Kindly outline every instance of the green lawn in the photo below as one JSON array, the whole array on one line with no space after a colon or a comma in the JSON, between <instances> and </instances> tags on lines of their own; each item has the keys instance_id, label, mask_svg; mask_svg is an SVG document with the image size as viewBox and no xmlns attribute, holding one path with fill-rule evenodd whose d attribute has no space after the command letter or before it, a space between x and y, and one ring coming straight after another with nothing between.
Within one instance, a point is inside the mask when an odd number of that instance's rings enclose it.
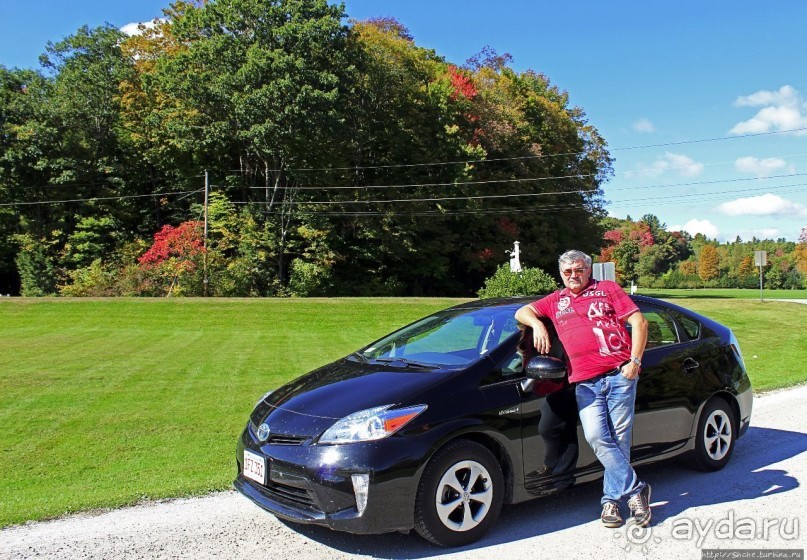
<instances>
[{"instance_id":1,"label":"green lawn","mask_svg":"<svg viewBox=\"0 0 807 560\"><path fill-rule=\"evenodd\" d=\"M447 299L328 299L160 300L138 299L90 300L50 299L24 300L0 300L0 462L0 525L56 516L73 510L129 504L142 499L201 493L228 488L234 476L234 444L256 400L268 389L350 352L397 327L458 301Z\"/></svg>"},{"instance_id":2,"label":"green lawn","mask_svg":"<svg viewBox=\"0 0 807 560\"><path fill-rule=\"evenodd\" d=\"M781 299L807 299L807 290L772 290L764 289L760 295L760 289L663 289L639 288L639 294L666 299L704 299L753 299L767 301Z\"/></svg>"},{"instance_id":3,"label":"green lawn","mask_svg":"<svg viewBox=\"0 0 807 560\"><path fill-rule=\"evenodd\" d=\"M229 488L234 474L234 444L255 401L268 389L346 354L392 330L426 314L461 301L454 299L336 299L244 299L238 300L164 299L0 299L0 482L0 526L57 516L71 511L120 506L144 499L197 494ZM757 391L804 382L807 378L802 362L806 343L807 305L727 299L675 299L676 303L703 313L735 329Z\"/></svg>"}]
</instances>

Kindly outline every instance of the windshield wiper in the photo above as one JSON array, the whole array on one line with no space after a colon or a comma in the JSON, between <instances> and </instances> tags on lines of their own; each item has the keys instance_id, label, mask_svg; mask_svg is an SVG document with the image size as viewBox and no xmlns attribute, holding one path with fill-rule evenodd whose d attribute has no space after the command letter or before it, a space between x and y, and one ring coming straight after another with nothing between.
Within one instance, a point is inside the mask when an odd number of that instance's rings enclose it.
<instances>
[{"instance_id":1,"label":"windshield wiper","mask_svg":"<svg viewBox=\"0 0 807 560\"><path fill-rule=\"evenodd\" d=\"M437 369L441 367L440 365L436 364L417 361L399 357L394 357L392 358L376 358L372 361L383 363L392 364L401 364L405 367L416 367L428 369Z\"/></svg>"},{"instance_id":2,"label":"windshield wiper","mask_svg":"<svg viewBox=\"0 0 807 560\"><path fill-rule=\"evenodd\" d=\"M349 357L353 357L358 359L360 362L365 363L369 363L370 361L365 355L357 351L349 355Z\"/></svg>"}]
</instances>

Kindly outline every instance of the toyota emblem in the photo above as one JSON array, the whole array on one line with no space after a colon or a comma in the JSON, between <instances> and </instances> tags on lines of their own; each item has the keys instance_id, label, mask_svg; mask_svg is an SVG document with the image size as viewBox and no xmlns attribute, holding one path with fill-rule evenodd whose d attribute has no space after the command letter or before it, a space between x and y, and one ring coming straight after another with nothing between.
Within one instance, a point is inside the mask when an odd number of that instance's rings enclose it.
<instances>
[{"instance_id":1,"label":"toyota emblem","mask_svg":"<svg viewBox=\"0 0 807 560\"><path fill-rule=\"evenodd\" d=\"M258 437L261 442L265 442L269 437L271 432L269 427L267 423L262 423L259 427L257 433Z\"/></svg>"}]
</instances>

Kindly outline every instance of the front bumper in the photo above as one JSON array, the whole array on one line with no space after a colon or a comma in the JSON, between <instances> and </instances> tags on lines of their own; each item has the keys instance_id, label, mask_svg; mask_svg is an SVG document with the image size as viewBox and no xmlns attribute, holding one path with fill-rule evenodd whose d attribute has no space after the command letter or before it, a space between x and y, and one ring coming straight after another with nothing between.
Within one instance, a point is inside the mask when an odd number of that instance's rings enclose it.
<instances>
[{"instance_id":1,"label":"front bumper","mask_svg":"<svg viewBox=\"0 0 807 560\"><path fill-rule=\"evenodd\" d=\"M417 486L426 450L413 443L409 439L395 438L371 442L342 445L311 445L309 441L296 445L260 444L248 423L238 442L236 452L237 476L234 482L235 489L259 506L280 518L294 522L319 525L352 533L380 533L396 531L408 532L414 525L414 508ZM264 485L243 476L244 448L267 458L268 481ZM366 509L360 514L358 510L352 480L352 474L369 474L369 489Z\"/></svg>"}]
</instances>

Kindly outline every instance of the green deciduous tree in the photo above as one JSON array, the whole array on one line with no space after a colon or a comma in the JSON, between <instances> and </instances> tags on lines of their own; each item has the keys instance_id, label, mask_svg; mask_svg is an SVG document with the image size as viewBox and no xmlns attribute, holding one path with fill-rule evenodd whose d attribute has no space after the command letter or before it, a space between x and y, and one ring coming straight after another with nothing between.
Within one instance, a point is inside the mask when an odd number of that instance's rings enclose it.
<instances>
[{"instance_id":1,"label":"green deciduous tree","mask_svg":"<svg viewBox=\"0 0 807 560\"><path fill-rule=\"evenodd\" d=\"M156 232L201 218L199 203L202 169L212 177L208 248L202 256L210 277L209 293L217 295L337 294L472 295L518 239L530 264L554 267L555 255L571 245L593 252L600 244L603 182L612 171L606 144L578 107L542 73L511 69L511 57L487 49L463 66L417 45L404 27L392 19L346 23L344 8L321 0L178 0L165 10L165 18L129 38L110 26L82 29L49 47L42 60L47 73L0 70L0 111L3 117L0 193L10 202L79 199L83 202L27 207L0 215L0 259L5 264L7 283L15 283L22 242L9 242L18 233L25 242L26 285L86 294L117 277L117 294L164 294L167 275L134 263L143 244ZM198 293L199 267L181 271L180 292Z\"/></svg>"}]
</instances>

